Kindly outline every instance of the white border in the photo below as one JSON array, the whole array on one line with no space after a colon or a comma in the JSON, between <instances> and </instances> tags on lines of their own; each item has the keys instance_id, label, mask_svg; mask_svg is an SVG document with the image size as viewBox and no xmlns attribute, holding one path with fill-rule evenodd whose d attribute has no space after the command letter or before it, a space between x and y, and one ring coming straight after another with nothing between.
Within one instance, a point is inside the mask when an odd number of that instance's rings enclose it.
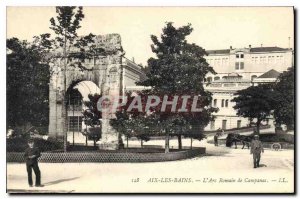
<instances>
[{"instance_id":1,"label":"white border","mask_svg":"<svg viewBox=\"0 0 300 199\"><path fill-rule=\"evenodd\" d=\"M70 1L58 0L43 0L39 1L29 0L26 1L22 0L2 0L0 3L0 25L1 52L0 61L1 65L0 70L0 90L1 94L0 103L0 112L2 113L0 116L0 127L2 135L0 141L1 151L2 153L0 167L1 165L1 170L0 183L1 191L0 195L2 199L8 197L13 198L18 196L9 196L6 192L6 156L3 154L6 154L5 134L6 128L6 106L5 108L6 100L6 65L5 61L6 53L6 6L53 6L72 5L76 6L80 5L85 6L295 6L296 12L300 7L300 0L276 0L270 1L254 0L250 1L232 0L211 0L207 1L185 0L144 0L145 1L137 0L108 0L104 1L88 0L74 0ZM100 195L96 197L107 198L118 198L122 196L108 196ZM298 78L297 79L297 95L299 92L300 82ZM297 117L297 125L299 128L300 121L299 117ZM148 196L146 197L162 198L163 196ZM189 197L195 198L200 196L194 195L189 195ZM297 50L298 39L296 39L295 46ZM50 197L50 195L43 196L39 195L36 197ZM296 60L298 60L298 50L295 56ZM297 164L299 161L299 153L297 153ZM163 198L172 198L175 196L165 196ZM299 144L299 135L297 135L297 144ZM221 196L215 195L210 198L216 198ZM80 195L80 197L86 198L91 196L86 196ZM267 196L263 198L272 198L275 196ZM296 32L295 37L299 36L299 32ZM299 192L299 183L295 183L298 185L297 190ZM63 196L56 196L56 198L62 198ZM297 69L297 77L298 77L299 69ZM260 197L262 196L256 195L254 197ZM226 197L232 197L230 194ZM250 196L246 196L246 198L250 198ZM297 107L297 114L299 109ZM296 129L296 135L298 132Z\"/></svg>"}]
</instances>

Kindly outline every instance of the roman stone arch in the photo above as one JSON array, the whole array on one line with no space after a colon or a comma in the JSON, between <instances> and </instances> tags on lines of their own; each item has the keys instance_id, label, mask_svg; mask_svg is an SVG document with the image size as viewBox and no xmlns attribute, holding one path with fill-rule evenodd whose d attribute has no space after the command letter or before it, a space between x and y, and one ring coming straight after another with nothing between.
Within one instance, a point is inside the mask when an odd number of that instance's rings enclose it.
<instances>
[{"instance_id":1,"label":"roman stone arch","mask_svg":"<svg viewBox=\"0 0 300 199\"><path fill-rule=\"evenodd\" d=\"M121 80L122 76L122 57L124 54L121 44L121 38L119 34L107 34L109 35L96 36L94 41L95 41L96 48L101 48L99 55L94 56L94 58L87 59L83 61L80 61L80 65L78 65L79 61L75 59L69 59L67 63L66 78L66 88L71 88L78 83L82 81L90 81L96 84L99 88L102 95L119 95L122 88ZM62 110L62 103L66 103L67 99L63 97L64 89L64 73L63 73L65 61L62 57L60 52L57 52L54 57L52 63L50 64L51 76L49 87L49 136L57 138L63 138L63 128L67 121L66 117ZM100 148L109 149L116 149L118 144L118 135L109 124L110 116L105 115L102 120L102 137L100 145ZM114 78L113 83L109 81ZM111 74L113 77L109 78Z\"/></svg>"}]
</instances>

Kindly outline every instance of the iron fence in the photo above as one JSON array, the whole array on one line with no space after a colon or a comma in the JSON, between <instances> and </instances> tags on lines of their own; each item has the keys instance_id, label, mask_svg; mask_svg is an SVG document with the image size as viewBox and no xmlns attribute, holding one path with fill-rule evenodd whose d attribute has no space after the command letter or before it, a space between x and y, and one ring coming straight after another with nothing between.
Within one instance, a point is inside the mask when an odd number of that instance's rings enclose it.
<instances>
[{"instance_id":1,"label":"iron fence","mask_svg":"<svg viewBox=\"0 0 300 199\"><path fill-rule=\"evenodd\" d=\"M190 158L204 154L205 154L205 148L198 147L200 148L195 148L188 150L172 150L168 153L164 153L164 150L154 152L144 151L145 152L135 150L129 151L131 150L115 151L102 151L88 152L90 151L82 152L66 152L68 153L60 152L47 152L41 153L41 157L39 159L40 162L58 163L75 162L152 162L171 161ZM8 152L7 155L7 162L25 162L24 153L16 152Z\"/></svg>"}]
</instances>

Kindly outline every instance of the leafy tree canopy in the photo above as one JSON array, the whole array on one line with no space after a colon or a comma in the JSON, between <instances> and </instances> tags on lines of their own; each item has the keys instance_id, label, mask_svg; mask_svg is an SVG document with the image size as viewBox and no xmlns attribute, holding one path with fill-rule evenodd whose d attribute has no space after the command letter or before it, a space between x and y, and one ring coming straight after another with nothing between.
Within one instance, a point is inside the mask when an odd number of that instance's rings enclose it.
<instances>
[{"instance_id":1,"label":"leafy tree canopy","mask_svg":"<svg viewBox=\"0 0 300 199\"><path fill-rule=\"evenodd\" d=\"M236 104L233 108L237 110L237 114L238 116L247 117L251 119L251 120L256 119L256 123L259 131L259 127L260 123L264 120L270 115L276 104L276 100L277 96L275 92L273 90L272 85L268 84L263 84L256 86L252 86L242 90L237 91L235 94L236 98L235 96L231 101L236 103Z\"/></svg>"},{"instance_id":2,"label":"leafy tree canopy","mask_svg":"<svg viewBox=\"0 0 300 199\"><path fill-rule=\"evenodd\" d=\"M277 101L276 106L274 110L274 115L276 123L281 124L286 124L289 130L290 129L294 129L294 109L295 111L294 102L295 97L294 93L295 89L294 84L295 86L295 80L294 67L291 67L286 71L281 74L278 79L274 88L275 92L277 92Z\"/></svg>"},{"instance_id":3,"label":"leafy tree canopy","mask_svg":"<svg viewBox=\"0 0 300 199\"><path fill-rule=\"evenodd\" d=\"M21 41L16 38L7 39L7 125L13 127L20 126L24 126L29 123L35 126L48 126L48 116L49 111L48 105L49 89L48 87L50 75L49 70L49 65L44 60L45 56L49 49L47 45L48 35L42 35L37 37L34 43L29 43L26 41Z\"/></svg>"}]
</instances>

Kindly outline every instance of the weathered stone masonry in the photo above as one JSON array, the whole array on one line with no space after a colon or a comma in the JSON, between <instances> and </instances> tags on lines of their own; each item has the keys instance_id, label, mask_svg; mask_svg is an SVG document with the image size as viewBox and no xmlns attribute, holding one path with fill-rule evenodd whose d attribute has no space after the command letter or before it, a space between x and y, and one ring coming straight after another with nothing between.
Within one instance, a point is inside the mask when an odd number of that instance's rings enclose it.
<instances>
[{"instance_id":1,"label":"weathered stone masonry","mask_svg":"<svg viewBox=\"0 0 300 199\"><path fill-rule=\"evenodd\" d=\"M77 67L71 66L79 60L70 59L67 67L66 76L67 88L72 87L76 82L85 81L91 81L97 85L103 95L120 95L122 64L122 57L124 54L121 44L121 38L119 34L109 34L102 36L95 36L95 43L97 48L101 48L105 50L105 55L101 54L95 56L95 58L85 60L85 63L80 63L90 70L82 70ZM50 109L49 120L49 136L57 138L63 137L63 127L68 119L63 117L62 108L62 104L64 101L62 93L64 87L63 82L63 72L62 72L64 61L61 56L60 52L58 52L56 57L51 65L52 75L49 87L49 105ZM112 115L104 115L102 122L102 138L100 142L100 148L109 149L116 149L118 144L118 137L117 132L115 132L109 124L109 120Z\"/></svg>"}]
</instances>

